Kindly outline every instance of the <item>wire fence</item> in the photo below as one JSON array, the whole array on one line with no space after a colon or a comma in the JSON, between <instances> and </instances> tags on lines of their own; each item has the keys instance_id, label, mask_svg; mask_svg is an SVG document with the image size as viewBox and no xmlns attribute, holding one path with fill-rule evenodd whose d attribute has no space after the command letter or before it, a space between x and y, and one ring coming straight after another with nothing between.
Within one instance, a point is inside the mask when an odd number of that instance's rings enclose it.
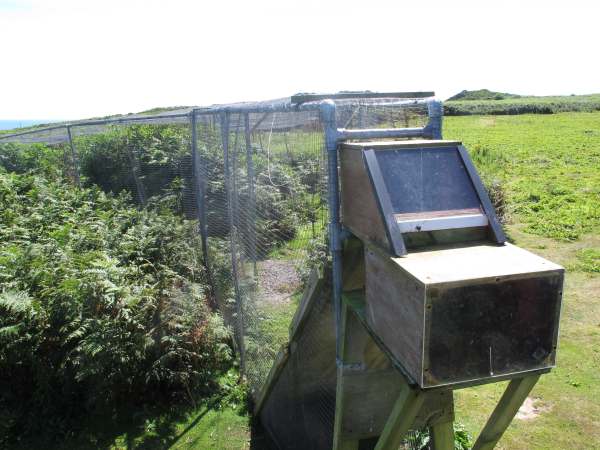
<instances>
[{"instance_id":1,"label":"wire fence","mask_svg":"<svg viewBox=\"0 0 600 450\"><path fill-rule=\"evenodd\" d=\"M233 332L241 369L255 398L259 395L280 348L289 341L289 327L313 267L325 264L328 258L328 164L324 126L317 101L294 107L288 98L270 102L231 105L180 111L151 116L136 116L79 123L11 135L0 135L0 164L9 170L17 155L29 154L31 168L40 163L35 153L48 152L57 171L76 185L96 185L106 192L125 193L139 207L167 203L187 220L195 221L196 236L190 236L190 242L198 242L209 282L208 300L221 313ZM283 448L331 448L335 402L335 331L331 292L329 288L321 296L311 314L322 326L307 327L298 342L293 343L294 352L273 393L265 420L273 435L287 428L288 441ZM427 102L386 98L336 100L336 120L339 128L366 129L425 127L428 119ZM303 369L320 351L326 362L312 371L315 379L307 384L311 389L298 388ZM293 427L311 430L306 441L293 439L303 433L290 433ZM322 348L324 342L333 342L329 353ZM35 146L43 142L50 150ZM289 400L297 406L289 410Z\"/></svg>"}]
</instances>

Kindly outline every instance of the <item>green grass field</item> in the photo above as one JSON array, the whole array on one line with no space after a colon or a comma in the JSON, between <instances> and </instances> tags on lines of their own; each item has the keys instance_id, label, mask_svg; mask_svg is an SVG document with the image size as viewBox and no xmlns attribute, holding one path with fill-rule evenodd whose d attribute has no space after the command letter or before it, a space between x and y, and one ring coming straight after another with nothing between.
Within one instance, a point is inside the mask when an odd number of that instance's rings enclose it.
<instances>
[{"instance_id":1,"label":"green grass field","mask_svg":"<svg viewBox=\"0 0 600 450\"><path fill-rule=\"evenodd\" d=\"M488 116L449 117L445 121L445 138L461 139L471 152L484 177L499 178L504 188L511 221L507 227L508 234L517 244L567 267L558 356L558 367L550 374L542 377L532 394L539 416L528 420L515 420L501 441L499 449L600 449L600 278L598 274L600 263L600 113L562 113L553 115ZM457 395L457 416L473 435L481 428L491 407L501 394L504 383L459 391Z\"/></svg>"}]
</instances>

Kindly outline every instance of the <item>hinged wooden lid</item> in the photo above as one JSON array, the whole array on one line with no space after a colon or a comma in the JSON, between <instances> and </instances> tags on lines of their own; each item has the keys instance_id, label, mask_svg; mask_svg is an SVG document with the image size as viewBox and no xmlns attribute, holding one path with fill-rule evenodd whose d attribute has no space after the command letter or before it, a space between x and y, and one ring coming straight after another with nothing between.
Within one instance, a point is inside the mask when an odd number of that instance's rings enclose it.
<instances>
[{"instance_id":1,"label":"hinged wooden lid","mask_svg":"<svg viewBox=\"0 0 600 450\"><path fill-rule=\"evenodd\" d=\"M500 278L553 271L563 271L562 267L528 251L507 243L501 246L490 244L480 244L450 248L432 249L412 252L401 258L391 258L396 264L412 276L424 284L446 283L460 281L500 277Z\"/></svg>"}]
</instances>

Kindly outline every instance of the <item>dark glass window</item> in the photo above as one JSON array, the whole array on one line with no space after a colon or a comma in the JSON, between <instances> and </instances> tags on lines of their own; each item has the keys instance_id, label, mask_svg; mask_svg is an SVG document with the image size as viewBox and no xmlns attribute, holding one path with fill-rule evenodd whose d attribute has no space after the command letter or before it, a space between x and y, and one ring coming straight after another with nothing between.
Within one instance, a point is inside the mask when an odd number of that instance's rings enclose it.
<instances>
[{"instance_id":1,"label":"dark glass window","mask_svg":"<svg viewBox=\"0 0 600 450\"><path fill-rule=\"evenodd\" d=\"M390 195L393 208L395 214L472 209L480 209L479 199L465 168L457 149L453 147L437 147L435 148L419 148L379 151L375 152L385 184Z\"/></svg>"}]
</instances>

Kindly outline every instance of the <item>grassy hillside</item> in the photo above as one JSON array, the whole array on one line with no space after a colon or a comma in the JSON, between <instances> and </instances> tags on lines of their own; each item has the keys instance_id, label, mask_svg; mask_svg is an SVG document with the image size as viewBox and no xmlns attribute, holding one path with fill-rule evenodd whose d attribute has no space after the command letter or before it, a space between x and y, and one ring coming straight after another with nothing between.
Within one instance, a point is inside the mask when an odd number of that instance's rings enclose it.
<instances>
[{"instance_id":1,"label":"grassy hillside","mask_svg":"<svg viewBox=\"0 0 600 450\"><path fill-rule=\"evenodd\" d=\"M157 107L137 113L117 114L105 116L93 117L85 119L78 119L81 120L97 120L112 119L125 118L136 115L153 115L175 111L182 109L193 108L190 106L172 106L168 107ZM77 119L72 121L58 121L46 123L41 123L33 125L28 125L17 128L7 129L0 129L0 135L17 133L50 127L64 125L78 121Z\"/></svg>"},{"instance_id":2,"label":"grassy hillside","mask_svg":"<svg viewBox=\"0 0 600 450\"><path fill-rule=\"evenodd\" d=\"M479 90L474 90L472 91L464 90L457 94L447 99L447 101L457 101L462 100L467 101L490 100L501 100L503 99L518 98L522 96L515 94L504 93L491 91L487 89L481 89Z\"/></svg>"},{"instance_id":3,"label":"grassy hillside","mask_svg":"<svg viewBox=\"0 0 600 450\"><path fill-rule=\"evenodd\" d=\"M562 112L587 112L600 111L600 94L561 96L543 96L539 97L531 96L527 97L511 96L513 94L489 93L493 95L508 96L497 99L489 98L485 95L469 94L462 95L460 94L451 98L444 103L444 114L448 116L471 115L514 115L531 113L536 114L550 114Z\"/></svg>"}]
</instances>

